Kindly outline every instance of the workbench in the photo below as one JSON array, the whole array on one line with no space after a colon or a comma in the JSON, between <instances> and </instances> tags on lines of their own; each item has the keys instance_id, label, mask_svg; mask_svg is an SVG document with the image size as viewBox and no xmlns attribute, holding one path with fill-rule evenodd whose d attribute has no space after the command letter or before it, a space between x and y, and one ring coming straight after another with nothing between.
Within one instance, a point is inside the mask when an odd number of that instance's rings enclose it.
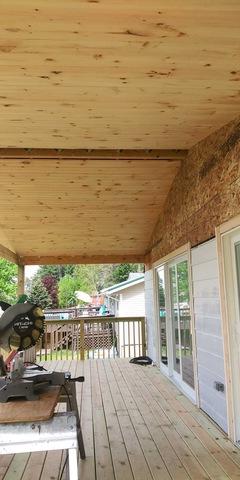
<instances>
[{"instance_id":1,"label":"workbench","mask_svg":"<svg viewBox=\"0 0 240 480\"><path fill-rule=\"evenodd\" d=\"M0 403L0 454L9 454L41 451L58 450L64 449L68 451L68 468L69 480L78 480L77 452L79 448L81 458L85 459L85 453L76 401L75 382L68 386L68 390L59 386L49 386L39 393L39 399L34 401L18 400L10 401L6 403ZM58 402L65 402L67 405L67 411L63 413L55 413L55 408Z\"/></svg>"}]
</instances>

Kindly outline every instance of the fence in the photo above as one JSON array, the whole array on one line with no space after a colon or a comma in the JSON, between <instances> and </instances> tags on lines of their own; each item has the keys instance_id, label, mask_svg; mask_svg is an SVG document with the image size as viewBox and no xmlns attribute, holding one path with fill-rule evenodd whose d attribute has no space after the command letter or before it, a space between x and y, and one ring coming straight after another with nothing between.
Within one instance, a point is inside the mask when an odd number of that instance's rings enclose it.
<instances>
[{"instance_id":1,"label":"fence","mask_svg":"<svg viewBox=\"0 0 240 480\"><path fill-rule=\"evenodd\" d=\"M94 317L84 317L65 319L47 319L46 324L45 333L37 347L36 354L38 360L60 360L97 358L134 357L146 354L145 317Z\"/></svg>"}]
</instances>

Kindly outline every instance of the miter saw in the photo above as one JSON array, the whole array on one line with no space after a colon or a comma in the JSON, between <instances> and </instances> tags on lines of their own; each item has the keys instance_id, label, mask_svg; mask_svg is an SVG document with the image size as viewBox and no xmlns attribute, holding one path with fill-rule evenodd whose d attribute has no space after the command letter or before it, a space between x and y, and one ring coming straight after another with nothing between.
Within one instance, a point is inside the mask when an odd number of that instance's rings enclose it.
<instances>
[{"instance_id":1,"label":"miter saw","mask_svg":"<svg viewBox=\"0 0 240 480\"><path fill-rule=\"evenodd\" d=\"M47 371L41 366L36 365L26 366L23 361L23 351L35 346L40 339L44 332L45 324L43 311L38 305L30 303L25 295L19 299L18 303L12 306L4 302L0 302L1 309L4 311L0 319L0 348L10 353L15 352L12 359L10 369L10 373L2 372L0 379L0 404L16 398L23 398L27 400L37 400L39 397L39 391L50 385L57 385L65 388L67 394L71 391L70 382L78 381L83 382L85 377L80 377L72 379L70 372L59 372Z\"/></svg>"}]
</instances>

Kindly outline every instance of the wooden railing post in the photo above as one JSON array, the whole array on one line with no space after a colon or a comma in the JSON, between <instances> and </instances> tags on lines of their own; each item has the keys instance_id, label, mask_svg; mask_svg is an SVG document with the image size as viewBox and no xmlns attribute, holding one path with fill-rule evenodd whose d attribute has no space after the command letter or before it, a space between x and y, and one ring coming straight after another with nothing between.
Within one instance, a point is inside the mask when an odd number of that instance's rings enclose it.
<instances>
[{"instance_id":1,"label":"wooden railing post","mask_svg":"<svg viewBox=\"0 0 240 480\"><path fill-rule=\"evenodd\" d=\"M146 354L146 331L145 326L146 328L145 322L145 318L142 318L141 321L141 328L142 344L142 355L145 356Z\"/></svg>"},{"instance_id":2,"label":"wooden railing post","mask_svg":"<svg viewBox=\"0 0 240 480\"><path fill-rule=\"evenodd\" d=\"M84 360L85 356L85 350L84 346L85 342L84 333L84 319L80 319L80 359L83 360Z\"/></svg>"}]
</instances>

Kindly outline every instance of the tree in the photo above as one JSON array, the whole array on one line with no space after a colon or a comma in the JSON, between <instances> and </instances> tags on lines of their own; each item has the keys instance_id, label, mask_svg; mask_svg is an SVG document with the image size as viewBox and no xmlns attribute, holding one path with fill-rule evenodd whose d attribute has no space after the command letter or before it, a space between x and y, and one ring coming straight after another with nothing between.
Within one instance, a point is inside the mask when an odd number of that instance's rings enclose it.
<instances>
[{"instance_id":1,"label":"tree","mask_svg":"<svg viewBox=\"0 0 240 480\"><path fill-rule=\"evenodd\" d=\"M112 275L112 265L92 264L94 265L80 265L76 266L75 275L78 280L79 285L79 289L86 292L90 294L96 293L106 286L106 282L108 277Z\"/></svg>"},{"instance_id":2,"label":"tree","mask_svg":"<svg viewBox=\"0 0 240 480\"><path fill-rule=\"evenodd\" d=\"M17 266L14 264L4 259L0 259L0 299L7 302L11 304L15 303L17 299Z\"/></svg>"},{"instance_id":3,"label":"tree","mask_svg":"<svg viewBox=\"0 0 240 480\"><path fill-rule=\"evenodd\" d=\"M182 303L188 303L189 301L189 290L188 269L188 265L187 261L180 262L182 263L177 264L177 270L178 290L179 302Z\"/></svg>"},{"instance_id":4,"label":"tree","mask_svg":"<svg viewBox=\"0 0 240 480\"><path fill-rule=\"evenodd\" d=\"M58 287L56 278L50 275L43 276L41 280L47 291L51 299L51 308L58 308Z\"/></svg>"},{"instance_id":5,"label":"tree","mask_svg":"<svg viewBox=\"0 0 240 480\"><path fill-rule=\"evenodd\" d=\"M59 306L62 308L66 308L74 306L76 306L78 302L76 296L76 291L80 289L78 279L69 275L65 275L59 282L58 287L58 296Z\"/></svg>"},{"instance_id":6,"label":"tree","mask_svg":"<svg viewBox=\"0 0 240 480\"><path fill-rule=\"evenodd\" d=\"M38 277L42 278L46 276L51 276L55 278L57 282L66 275L74 275L75 267L75 265L41 265L38 270L36 274Z\"/></svg>"},{"instance_id":7,"label":"tree","mask_svg":"<svg viewBox=\"0 0 240 480\"><path fill-rule=\"evenodd\" d=\"M112 279L113 277L113 283L120 283L128 279L130 273L133 272L138 272L140 273L144 271L144 267L143 264L118 264L120 265L115 265L113 268Z\"/></svg>"},{"instance_id":8,"label":"tree","mask_svg":"<svg viewBox=\"0 0 240 480\"><path fill-rule=\"evenodd\" d=\"M51 297L50 297L46 288L43 284L41 279L37 276L33 279L30 291L28 296L31 303L39 305L42 309L51 307Z\"/></svg>"}]
</instances>

